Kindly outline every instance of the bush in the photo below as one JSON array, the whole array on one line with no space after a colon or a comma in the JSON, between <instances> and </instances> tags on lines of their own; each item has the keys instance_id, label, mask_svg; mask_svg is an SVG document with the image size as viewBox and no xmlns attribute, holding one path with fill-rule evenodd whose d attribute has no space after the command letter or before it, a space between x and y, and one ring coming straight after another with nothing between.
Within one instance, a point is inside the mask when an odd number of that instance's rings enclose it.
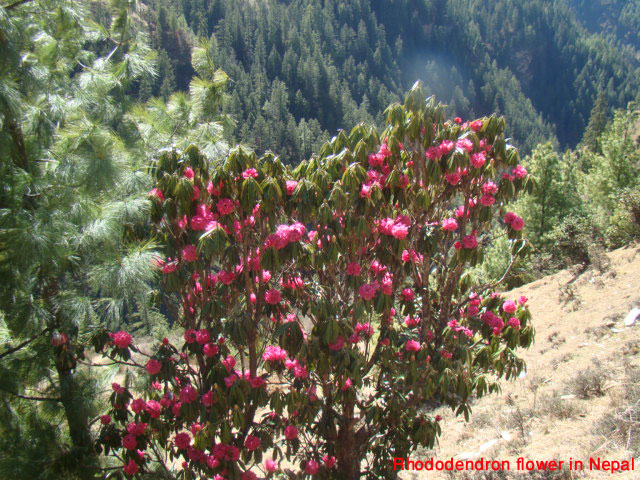
<instances>
[{"instance_id":1,"label":"bush","mask_svg":"<svg viewBox=\"0 0 640 480\"><path fill-rule=\"evenodd\" d=\"M262 469L277 470L283 457L297 468L296 478L318 474L323 478L361 479L363 460L368 460L368 478L395 477L390 457L406 457L418 447L432 448L441 432L439 418L420 411L427 402L443 403L468 418L471 399L498 389L487 373L512 379L524 368L514 349L530 345L534 335L525 298L508 302L486 285L474 285L468 271L482 260L483 243L496 228L504 229L515 259L525 252L521 218L506 211L506 204L530 183L516 151L504 142L504 120L493 116L462 125L444 121L442 109L415 87L402 105L392 105L387 111L388 126L381 135L365 124L340 134L321 148L319 155L291 170L270 154L261 158L238 147L219 165L213 165L196 147L163 153L154 168L153 212L158 241L165 245L166 257L159 261L165 290L175 296L183 307L184 342L175 346L167 340L146 361L149 389L139 398L126 386L114 385L109 419L101 429L99 443L105 453L116 453L124 460L126 475L153 469L151 458L165 464L157 450L183 462L185 478L221 476L246 480ZM119 361L136 365L137 349L126 332L99 332L94 339L96 349Z\"/></svg>"},{"instance_id":2,"label":"bush","mask_svg":"<svg viewBox=\"0 0 640 480\"><path fill-rule=\"evenodd\" d=\"M622 247L640 238L640 192L635 189L629 189L621 192L619 203L610 218L610 225L604 234L608 248L617 248Z\"/></svg>"},{"instance_id":3,"label":"bush","mask_svg":"<svg viewBox=\"0 0 640 480\"><path fill-rule=\"evenodd\" d=\"M580 371L571 382L571 388L573 392L578 398L587 399L597 396L603 396L605 393L605 385L610 375L604 369L598 361L594 360L594 365L591 367Z\"/></svg>"},{"instance_id":4,"label":"bush","mask_svg":"<svg viewBox=\"0 0 640 480\"><path fill-rule=\"evenodd\" d=\"M565 268L579 263L585 269L592 264L602 272L606 268L607 260L604 254L604 240L600 231L593 223L589 217L581 216L573 216L565 219L550 234L550 242L553 246L553 257L558 266Z\"/></svg>"}]
</instances>

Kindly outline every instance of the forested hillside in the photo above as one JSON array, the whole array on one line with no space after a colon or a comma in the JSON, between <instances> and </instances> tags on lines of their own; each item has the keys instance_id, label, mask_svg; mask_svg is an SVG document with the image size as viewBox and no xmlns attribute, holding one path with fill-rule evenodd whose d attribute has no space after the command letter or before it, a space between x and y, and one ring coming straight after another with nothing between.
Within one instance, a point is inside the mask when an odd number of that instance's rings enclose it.
<instances>
[{"instance_id":1,"label":"forested hillside","mask_svg":"<svg viewBox=\"0 0 640 480\"><path fill-rule=\"evenodd\" d=\"M293 162L309 155L320 140L334 134L338 128L348 129L360 121L381 120L381 111L419 78L425 82L428 91L450 105L450 114L468 118L496 111L505 114L516 144L528 152L540 141L549 140L570 148L580 141L599 92L603 94L609 108L623 107L638 94L638 61L635 49L585 29L575 12L588 13L579 2L566 3L537 0L524 2L477 0L396 0L387 2L316 0L273 1L199 0L150 0L142 16L147 19L155 48L160 52L159 76L151 92L158 94L186 86L191 70L186 63L187 30L215 39L214 60L232 78L226 110L237 120L231 136L260 150L271 148ZM624 18L638 19L625 8Z\"/></svg>"}]
</instances>

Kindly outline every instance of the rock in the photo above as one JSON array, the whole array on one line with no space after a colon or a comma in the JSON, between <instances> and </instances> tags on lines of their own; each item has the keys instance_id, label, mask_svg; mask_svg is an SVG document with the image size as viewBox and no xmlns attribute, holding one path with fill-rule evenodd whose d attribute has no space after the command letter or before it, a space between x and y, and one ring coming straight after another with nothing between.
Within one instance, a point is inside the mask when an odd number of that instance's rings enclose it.
<instances>
[{"instance_id":1,"label":"rock","mask_svg":"<svg viewBox=\"0 0 640 480\"><path fill-rule=\"evenodd\" d=\"M625 326L632 326L640 316L640 308L633 308L627 315L624 320Z\"/></svg>"},{"instance_id":2,"label":"rock","mask_svg":"<svg viewBox=\"0 0 640 480\"><path fill-rule=\"evenodd\" d=\"M501 431L501 436L505 441L509 442L513 440L513 436L507 431L503 431L502 433Z\"/></svg>"},{"instance_id":3,"label":"rock","mask_svg":"<svg viewBox=\"0 0 640 480\"><path fill-rule=\"evenodd\" d=\"M566 400L575 398L575 395L571 394L567 394L569 395L564 395L560 396L560 399Z\"/></svg>"},{"instance_id":4,"label":"rock","mask_svg":"<svg viewBox=\"0 0 640 480\"><path fill-rule=\"evenodd\" d=\"M497 444L499 440L498 439L494 439L487 442L479 447L479 452L482 452L487 450L493 447Z\"/></svg>"}]
</instances>

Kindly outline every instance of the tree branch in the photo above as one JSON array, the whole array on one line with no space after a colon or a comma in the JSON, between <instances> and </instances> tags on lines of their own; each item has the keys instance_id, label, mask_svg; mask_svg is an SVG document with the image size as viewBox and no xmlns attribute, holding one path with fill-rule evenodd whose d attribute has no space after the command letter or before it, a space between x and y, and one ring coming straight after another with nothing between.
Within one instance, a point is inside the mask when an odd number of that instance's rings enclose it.
<instances>
[{"instance_id":1,"label":"tree branch","mask_svg":"<svg viewBox=\"0 0 640 480\"><path fill-rule=\"evenodd\" d=\"M30 1L32 0L18 0L13 3L2 7L6 9L7 10L11 10L21 5Z\"/></svg>"},{"instance_id":2,"label":"tree branch","mask_svg":"<svg viewBox=\"0 0 640 480\"><path fill-rule=\"evenodd\" d=\"M10 349L5 351L0 354L0 359L1 359L21 349L26 346L30 343L46 333L52 329L49 327L44 330L38 334L33 337Z\"/></svg>"}]
</instances>

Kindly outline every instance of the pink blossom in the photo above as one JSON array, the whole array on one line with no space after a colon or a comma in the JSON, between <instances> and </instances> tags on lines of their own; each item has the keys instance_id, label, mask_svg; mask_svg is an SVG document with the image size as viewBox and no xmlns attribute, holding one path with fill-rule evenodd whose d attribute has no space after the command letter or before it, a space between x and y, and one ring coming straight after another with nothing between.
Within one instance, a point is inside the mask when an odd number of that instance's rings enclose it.
<instances>
[{"instance_id":1,"label":"pink blossom","mask_svg":"<svg viewBox=\"0 0 640 480\"><path fill-rule=\"evenodd\" d=\"M458 184L460 182L461 178L460 174L453 172L455 173L449 173L445 174L445 179L450 185L454 186Z\"/></svg>"},{"instance_id":2,"label":"pink blossom","mask_svg":"<svg viewBox=\"0 0 640 480\"><path fill-rule=\"evenodd\" d=\"M442 221L442 229L446 231L454 231L458 228L458 224L455 218L447 218Z\"/></svg>"},{"instance_id":3,"label":"pink blossom","mask_svg":"<svg viewBox=\"0 0 640 480\"><path fill-rule=\"evenodd\" d=\"M139 471L139 467L137 463L132 459L123 467L123 469L124 473L130 476L134 475Z\"/></svg>"},{"instance_id":4,"label":"pink blossom","mask_svg":"<svg viewBox=\"0 0 640 480\"><path fill-rule=\"evenodd\" d=\"M507 213L504 218L504 221L507 225L508 223L510 226L517 216L515 213L511 212L507 212Z\"/></svg>"},{"instance_id":5,"label":"pink blossom","mask_svg":"<svg viewBox=\"0 0 640 480\"><path fill-rule=\"evenodd\" d=\"M250 435L246 437L245 444L244 444L246 449L250 451L254 451L258 449L260 447L261 443L261 439L256 436Z\"/></svg>"},{"instance_id":6,"label":"pink blossom","mask_svg":"<svg viewBox=\"0 0 640 480\"><path fill-rule=\"evenodd\" d=\"M220 199L216 204L216 207L220 215L227 215L233 212L234 208L234 206L233 201L227 198L222 198L224 199Z\"/></svg>"},{"instance_id":7,"label":"pink blossom","mask_svg":"<svg viewBox=\"0 0 640 480\"><path fill-rule=\"evenodd\" d=\"M200 188L196 185L193 185L193 189L192 198L193 201L197 200L200 196L201 192ZM185 224L180 227L183 228L186 226L186 221Z\"/></svg>"},{"instance_id":8,"label":"pink blossom","mask_svg":"<svg viewBox=\"0 0 640 480\"><path fill-rule=\"evenodd\" d=\"M145 434L146 429L148 425L147 423L140 422L138 423L134 422L130 422L127 426L127 432L135 436L140 436Z\"/></svg>"},{"instance_id":9,"label":"pink blossom","mask_svg":"<svg viewBox=\"0 0 640 480\"><path fill-rule=\"evenodd\" d=\"M518 318L512 317L508 320L508 325L515 329L519 329L521 325L520 321Z\"/></svg>"},{"instance_id":10,"label":"pink blossom","mask_svg":"<svg viewBox=\"0 0 640 480\"><path fill-rule=\"evenodd\" d=\"M210 339L210 335L209 331L205 329L202 329L196 332L196 340L198 344L203 345L208 343Z\"/></svg>"},{"instance_id":11,"label":"pink blossom","mask_svg":"<svg viewBox=\"0 0 640 480\"><path fill-rule=\"evenodd\" d=\"M493 205L496 201L496 199L492 196L488 194L486 194L481 197L480 202L482 205L487 207Z\"/></svg>"},{"instance_id":12,"label":"pink blossom","mask_svg":"<svg viewBox=\"0 0 640 480\"><path fill-rule=\"evenodd\" d=\"M102 425L107 425L111 423L112 419L110 415L103 415L100 417L100 421Z\"/></svg>"},{"instance_id":13,"label":"pink blossom","mask_svg":"<svg viewBox=\"0 0 640 480\"><path fill-rule=\"evenodd\" d=\"M525 167L521 166L522 165L517 165L512 171L512 173L515 177L520 179L525 177L528 173Z\"/></svg>"},{"instance_id":14,"label":"pink blossom","mask_svg":"<svg viewBox=\"0 0 640 480\"><path fill-rule=\"evenodd\" d=\"M223 270L218 273L217 277L219 281L225 285L230 285L233 281L235 278L235 274L232 272L230 272Z\"/></svg>"},{"instance_id":15,"label":"pink blossom","mask_svg":"<svg viewBox=\"0 0 640 480\"><path fill-rule=\"evenodd\" d=\"M212 343L208 343L204 345L203 349L203 353L209 358L211 358L218 354L219 350L218 346Z\"/></svg>"},{"instance_id":16,"label":"pink blossom","mask_svg":"<svg viewBox=\"0 0 640 480\"><path fill-rule=\"evenodd\" d=\"M161 190L157 188L153 188L148 194L148 195L156 198L161 201L163 201L166 199L165 198L162 191Z\"/></svg>"},{"instance_id":17,"label":"pink blossom","mask_svg":"<svg viewBox=\"0 0 640 480\"><path fill-rule=\"evenodd\" d=\"M343 348L345 344L345 340L343 336L338 336L335 342L331 343L328 344L329 349L333 351L338 351L342 349Z\"/></svg>"},{"instance_id":18,"label":"pink blossom","mask_svg":"<svg viewBox=\"0 0 640 480\"><path fill-rule=\"evenodd\" d=\"M361 273L361 267L358 263L354 262L352 262L347 265L346 270L347 275L354 276L359 276Z\"/></svg>"},{"instance_id":19,"label":"pink blossom","mask_svg":"<svg viewBox=\"0 0 640 480\"><path fill-rule=\"evenodd\" d=\"M408 233L408 228L406 225L402 224L397 224L396 222L392 228L391 232L393 237L397 238L398 239L403 239L407 237Z\"/></svg>"},{"instance_id":20,"label":"pink blossom","mask_svg":"<svg viewBox=\"0 0 640 480\"><path fill-rule=\"evenodd\" d=\"M128 332L124 331L118 331L112 335L113 342L117 347L121 349L125 349L129 347L131 343L131 336Z\"/></svg>"},{"instance_id":21,"label":"pink blossom","mask_svg":"<svg viewBox=\"0 0 640 480\"><path fill-rule=\"evenodd\" d=\"M280 347L271 345L266 347L263 356L263 360L270 362L280 362L284 361L287 357L287 352Z\"/></svg>"},{"instance_id":22,"label":"pink blossom","mask_svg":"<svg viewBox=\"0 0 640 480\"><path fill-rule=\"evenodd\" d=\"M336 461L336 457L326 454L323 458L324 466L328 469L329 469L333 468L336 464L337 460Z\"/></svg>"},{"instance_id":23,"label":"pink blossom","mask_svg":"<svg viewBox=\"0 0 640 480\"><path fill-rule=\"evenodd\" d=\"M154 375L158 374L161 370L162 368L162 364L161 362L157 360L152 358L146 364L145 368L149 375Z\"/></svg>"},{"instance_id":24,"label":"pink blossom","mask_svg":"<svg viewBox=\"0 0 640 480\"><path fill-rule=\"evenodd\" d=\"M179 449L185 449L185 450L190 446L191 442L191 438L189 434L185 432L182 432L177 434L174 439L175 446Z\"/></svg>"},{"instance_id":25,"label":"pink blossom","mask_svg":"<svg viewBox=\"0 0 640 480\"><path fill-rule=\"evenodd\" d=\"M518 299L518 303L521 305L525 305L527 303L528 299L526 296L520 296Z\"/></svg>"},{"instance_id":26,"label":"pink blossom","mask_svg":"<svg viewBox=\"0 0 640 480\"><path fill-rule=\"evenodd\" d=\"M376 295L378 288L379 287L375 284L365 284L360 287L359 292L360 296L365 300L369 300L373 299Z\"/></svg>"},{"instance_id":27,"label":"pink blossom","mask_svg":"<svg viewBox=\"0 0 640 480\"><path fill-rule=\"evenodd\" d=\"M524 220L520 217L516 216L511 223L511 228L516 231L518 231L522 230L525 224Z\"/></svg>"},{"instance_id":28,"label":"pink blossom","mask_svg":"<svg viewBox=\"0 0 640 480\"><path fill-rule=\"evenodd\" d=\"M297 427L293 425L288 425L284 430L284 435L287 440L295 440L298 436L298 431Z\"/></svg>"},{"instance_id":29,"label":"pink blossom","mask_svg":"<svg viewBox=\"0 0 640 480\"><path fill-rule=\"evenodd\" d=\"M195 388L190 385L187 385L181 389L180 394L180 401L187 404L196 401L198 397L198 394Z\"/></svg>"},{"instance_id":30,"label":"pink blossom","mask_svg":"<svg viewBox=\"0 0 640 480\"><path fill-rule=\"evenodd\" d=\"M197 258L197 254L196 247L193 245L186 245L182 250L182 255L183 259L189 262L194 262Z\"/></svg>"},{"instance_id":31,"label":"pink blossom","mask_svg":"<svg viewBox=\"0 0 640 480\"><path fill-rule=\"evenodd\" d=\"M419 342L415 340L408 340L406 344L405 345L405 350L408 351L412 351L416 352L420 350L421 346Z\"/></svg>"},{"instance_id":32,"label":"pink blossom","mask_svg":"<svg viewBox=\"0 0 640 480\"><path fill-rule=\"evenodd\" d=\"M222 361L223 364L227 370L227 371L231 371L236 364L236 360L233 356L229 355L223 360Z\"/></svg>"},{"instance_id":33,"label":"pink blossom","mask_svg":"<svg viewBox=\"0 0 640 480\"><path fill-rule=\"evenodd\" d=\"M183 337L186 343L190 344L196 342L197 334L195 330L191 329L187 329L184 334Z\"/></svg>"},{"instance_id":34,"label":"pink blossom","mask_svg":"<svg viewBox=\"0 0 640 480\"><path fill-rule=\"evenodd\" d=\"M319 466L317 462L313 460L309 460L306 464L305 469L305 473L306 473L310 475L315 475L318 471L319 470Z\"/></svg>"},{"instance_id":35,"label":"pink blossom","mask_svg":"<svg viewBox=\"0 0 640 480\"><path fill-rule=\"evenodd\" d=\"M126 435L125 435L122 440L122 446L126 449L131 450L135 450L137 447L137 441L136 436L130 433Z\"/></svg>"},{"instance_id":36,"label":"pink blossom","mask_svg":"<svg viewBox=\"0 0 640 480\"><path fill-rule=\"evenodd\" d=\"M516 311L517 307L515 302L510 300L508 300L503 303L502 308L506 313L513 313Z\"/></svg>"},{"instance_id":37,"label":"pink blossom","mask_svg":"<svg viewBox=\"0 0 640 480\"><path fill-rule=\"evenodd\" d=\"M162 270L163 274L168 274L174 272L178 267L178 262L176 261L171 261L163 265ZM170 260L172 259L167 259Z\"/></svg>"},{"instance_id":38,"label":"pink blossom","mask_svg":"<svg viewBox=\"0 0 640 480\"><path fill-rule=\"evenodd\" d=\"M496 194L498 190L498 186L493 182L492 181L488 181L482 185L481 189L484 194L490 194L492 195Z\"/></svg>"},{"instance_id":39,"label":"pink blossom","mask_svg":"<svg viewBox=\"0 0 640 480\"><path fill-rule=\"evenodd\" d=\"M426 150L425 155L428 159L433 160L438 160L442 155L441 150L439 146L431 146Z\"/></svg>"},{"instance_id":40,"label":"pink blossom","mask_svg":"<svg viewBox=\"0 0 640 480\"><path fill-rule=\"evenodd\" d=\"M118 394L123 394L125 391L124 387L120 386L118 383L114 382L115 383L112 383L112 390Z\"/></svg>"},{"instance_id":41,"label":"pink blossom","mask_svg":"<svg viewBox=\"0 0 640 480\"><path fill-rule=\"evenodd\" d=\"M468 236L464 236L462 241L464 248L469 249L473 249L477 247L478 246L477 237L474 235L466 235Z\"/></svg>"},{"instance_id":42,"label":"pink blossom","mask_svg":"<svg viewBox=\"0 0 640 480\"><path fill-rule=\"evenodd\" d=\"M457 141L456 147L469 153L473 150L473 142L467 138L464 138Z\"/></svg>"},{"instance_id":43,"label":"pink blossom","mask_svg":"<svg viewBox=\"0 0 640 480\"><path fill-rule=\"evenodd\" d=\"M146 402L145 411L153 418L159 418L162 410L162 405L157 401L153 400L149 400Z\"/></svg>"},{"instance_id":44,"label":"pink blossom","mask_svg":"<svg viewBox=\"0 0 640 480\"><path fill-rule=\"evenodd\" d=\"M208 392L201 396L201 401L204 406L211 406L214 402L213 397L213 393L212 391L208 391Z\"/></svg>"},{"instance_id":45,"label":"pink blossom","mask_svg":"<svg viewBox=\"0 0 640 480\"><path fill-rule=\"evenodd\" d=\"M285 183L286 187L286 191L287 195L291 196L294 192L297 187L298 183L297 181L289 180L288 179Z\"/></svg>"},{"instance_id":46,"label":"pink blossom","mask_svg":"<svg viewBox=\"0 0 640 480\"><path fill-rule=\"evenodd\" d=\"M474 121L469 124L470 128L475 132L478 132L482 129L483 125L483 121L480 119Z\"/></svg>"},{"instance_id":47,"label":"pink blossom","mask_svg":"<svg viewBox=\"0 0 640 480\"><path fill-rule=\"evenodd\" d=\"M484 152L479 152L477 153L473 153L470 157L471 164L472 164L474 168L480 168L484 165L486 161L486 157Z\"/></svg>"},{"instance_id":48,"label":"pink blossom","mask_svg":"<svg viewBox=\"0 0 640 480\"><path fill-rule=\"evenodd\" d=\"M352 385L352 380L349 378L348 377L344 384L341 388L342 391L349 389Z\"/></svg>"},{"instance_id":49,"label":"pink blossom","mask_svg":"<svg viewBox=\"0 0 640 480\"><path fill-rule=\"evenodd\" d=\"M414 294L413 290L409 288L406 288L402 291L401 295L402 295L404 301L412 301L414 298Z\"/></svg>"},{"instance_id":50,"label":"pink blossom","mask_svg":"<svg viewBox=\"0 0 640 480\"><path fill-rule=\"evenodd\" d=\"M281 292L275 289L271 289L266 292L265 293L264 297L265 301L269 304L274 305L278 304L281 300Z\"/></svg>"},{"instance_id":51,"label":"pink blossom","mask_svg":"<svg viewBox=\"0 0 640 480\"><path fill-rule=\"evenodd\" d=\"M453 355L449 352L446 350L442 350L441 352L441 356L446 359L451 359Z\"/></svg>"},{"instance_id":52,"label":"pink blossom","mask_svg":"<svg viewBox=\"0 0 640 480\"><path fill-rule=\"evenodd\" d=\"M245 179L252 178L256 178L259 176L257 170L254 168L249 168L242 173L242 177Z\"/></svg>"},{"instance_id":53,"label":"pink blossom","mask_svg":"<svg viewBox=\"0 0 640 480\"><path fill-rule=\"evenodd\" d=\"M187 167L186 167L184 172L184 176L189 179L193 179L194 177L194 170L192 169L193 168L189 166Z\"/></svg>"},{"instance_id":54,"label":"pink blossom","mask_svg":"<svg viewBox=\"0 0 640 480\"><path fill-rule=\"evenodd\" d=\"M442 156L446 155L454 148L454 144L453 142L448 140L444 140L439 146L439 152L440 156Z\"/></svg>"},{"instance_id":55,"label":"pink blossom","mask_svg":"<svg viewBox=\"0 0 640 480\"><path fill-rule=\"evenodd\" d=\"M253 472L249 470L246 471L241 474L241 480L258 480L258 479L257 475Z\"/></svg>"},{"instance_id":56,"label":"pink blossom","mask_svg":"<svg viewBox=\"0 0 640 480\"><path fill-rule=\"evenodd\" d=\"M272 473L278 470L278 466L277 462L271 459L267 459L264 463L265 469L268 473Z\"/></svg>"},{"instance_id":57,"label":"pink blossom","mask_svg":"<svg viewBox=\"0 0 640 480\"><path fill-rule=\"evenodd\" d=\"M225 385L229 388L238 380L238 376L236 374L232 374L227 377L224 378Z\"/></svg>"}]
</instances>

